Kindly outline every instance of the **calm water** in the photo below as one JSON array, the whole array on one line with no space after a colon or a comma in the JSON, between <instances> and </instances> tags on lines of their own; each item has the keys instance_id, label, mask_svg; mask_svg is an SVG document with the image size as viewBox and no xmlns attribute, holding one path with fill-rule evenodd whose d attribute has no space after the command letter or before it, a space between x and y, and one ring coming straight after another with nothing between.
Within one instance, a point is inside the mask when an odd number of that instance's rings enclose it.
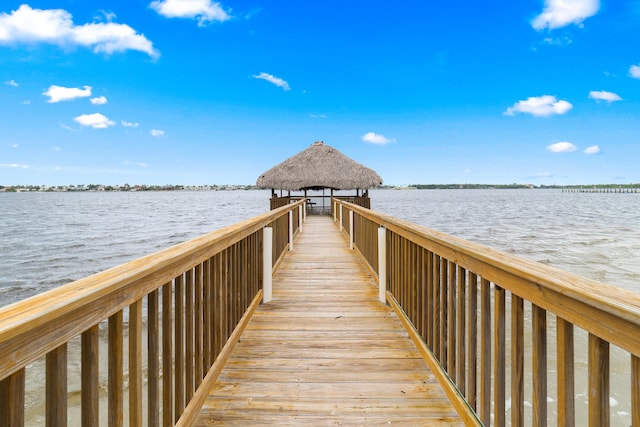
<instances>
[{"instance_id":1,"label":"calm water","mask_svg":"<svg viewBox=\"0 0 640 427\"><path fill-rule=\"evenodd\" d=\"M215 192L64 193L0 193L0 306L86 276L264 212L268 207L269 192L265 191L223 191ZM372 208L431 228L570 271L597 280L623 287L640 293L640 194L599 194L565 193L553 190L386 190L371 191Z\"/></svg>"},{"instance_id":2,"label":"calm water","mask_svg":"<svg viewBox=\"0 0 640 427\"><path fill-rule=\"evenodd\" d=\"M63 193L0 193L0 306L5 305L256 215L268 209L269 191L224 191L218 192ZM640 194L598 194L564 193L554 190L387 190L371 192L373 209L441 231L640 293ZM629 414L628 401L628 356L612 351L612 425L630 425ZM579 393L587 388L580 370L585 370L586 355L576 351L578 420L588 397ZM42 370L35 368L34 383L43 383ZM551 376L556 365L550 361ZM577 341L586 339L577 333Z\"/></svg>"},{"instance_id":3,"label":"calm water","mask_svg":"<svg viewBox=\"0 0 640 427\"><path fill-rule=\"evenodd\" d=\"M566 270L596 280L612 284L640 293L640 194L590 193L565 193L555 190L408 190L404 191L371 191L372 209L414 222L418 224Z\"/></svg>"}]
</instances>

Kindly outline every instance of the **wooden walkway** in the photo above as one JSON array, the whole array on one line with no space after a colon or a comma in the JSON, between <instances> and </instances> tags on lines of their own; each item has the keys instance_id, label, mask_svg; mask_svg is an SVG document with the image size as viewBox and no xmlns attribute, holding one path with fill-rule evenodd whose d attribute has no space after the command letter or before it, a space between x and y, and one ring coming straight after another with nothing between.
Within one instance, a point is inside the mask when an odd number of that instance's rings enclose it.
<instances>
[{"instance_id":1,"label":"wooden walkway","mask_svg":"<svg viewBox=\"0 0 640 427\"><path fill-rule=\"evenodd\" d=\"M209 394L195 425L280 425L464 425L405 331L392 309L377 301L377 285L357 256L351 251L330 217L308 217L302 232L294 243L294 251L287 254L273 278L273 301L258 308Z\"/></svg>"}]
</instances>

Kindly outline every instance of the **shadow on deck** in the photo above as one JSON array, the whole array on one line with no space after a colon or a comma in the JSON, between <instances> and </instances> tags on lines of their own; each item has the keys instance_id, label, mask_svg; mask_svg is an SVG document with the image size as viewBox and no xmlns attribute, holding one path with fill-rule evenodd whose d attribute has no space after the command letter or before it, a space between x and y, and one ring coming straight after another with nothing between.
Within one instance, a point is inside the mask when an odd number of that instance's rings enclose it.
<instances>
[{"instance_id":1,"label":"shadow on deck","mask_svg":"<svg viewBox=\"0 0 640 427\"><path fill-rule=\"evenodd\" d=\"M294 244L294 251L287 254L273 278L273 300L258 307L214 385L197 419L196 425L354 425L463 425L462 421L391 308L377 300L378 285L355 253L350 250L330 217L310 217Z\"/></svg>"}]
</instances>

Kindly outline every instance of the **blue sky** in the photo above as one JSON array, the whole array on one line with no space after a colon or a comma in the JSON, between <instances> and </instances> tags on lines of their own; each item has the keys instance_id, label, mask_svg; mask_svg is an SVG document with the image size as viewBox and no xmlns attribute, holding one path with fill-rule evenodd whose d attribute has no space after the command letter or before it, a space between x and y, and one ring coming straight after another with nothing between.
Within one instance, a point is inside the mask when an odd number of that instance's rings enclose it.
<instances>
[{"instance_id":1,"label":"blue sky","mask_svg":"<svg viewBox=\"0 0 640 427\"><path fill-rule=\"evenodd\" d=\"M575 184L640 182L640 1L554 0L430 2L416 1L322 2L173 0L85 1L69 0L20 2L5 0L0 6L0 185L29 184L252 184L261 173L320 139L379 172L386 184L437 183L494 183Z\"/></svg>"}]
</instances>

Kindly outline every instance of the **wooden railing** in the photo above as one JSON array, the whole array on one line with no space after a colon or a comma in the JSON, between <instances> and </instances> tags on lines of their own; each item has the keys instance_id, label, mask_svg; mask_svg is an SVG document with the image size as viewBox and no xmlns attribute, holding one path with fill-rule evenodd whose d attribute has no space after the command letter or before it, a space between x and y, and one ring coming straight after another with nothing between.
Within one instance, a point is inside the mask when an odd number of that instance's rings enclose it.
<instances>
[{"instance_id":1,"label":"wooden railing","mask_svg":"<svg viewBox=\"0 0 640 427\"><path fill-rule=\"evenodd\" d=\"M0 426L23 426L25 421L25 380L32 366L44 357L46 384L41 401L45 401L44 413L34 418L43 419L46 426L63 426L67 424L70 393L67 388L69 365L81 364L79 398L82 426L123 426L127 412L130 426L188 425L206 397L207 386L214 382L230 349L239 337L239 329L262 299L264 276L293 244L292 239L300 224L303 202L299 202L158 252L0 309ZM100 381L100 353L107 353L106 383ZM68 344L78 336L81 344L77 354L67 350ZM100 407L106 399L108 420L100 420ZM269 264L263 262L263 255L272 256Z\"/></svg>"},{"instance_id":2,"label":"wooden railing","mask_svg":"<svg viewBox=\"0 0 640 427\"><path fill-rule=\"evenodd\" d=\"M334 199L337 223L342 210L342 228L381 283L381 297L394 307L413 335L414 341L422 348L424 356L443 383L448 394L468 424L524 426L525 422L546 427L554 416L559 427L579 424L576 406L576 381L586 377L584 393L588 396L588 415L581 418L593 427L610 425L610 346L627 355L624 384L630 388L621 394L629 399L631 426L640 427L640 296L632 292L577 276L545 265L514 256ZM558 403L552 418L548 412L548 401ZM547 381L548 375L556 378L555 384Z\"/></svg>"}]
</instances>

